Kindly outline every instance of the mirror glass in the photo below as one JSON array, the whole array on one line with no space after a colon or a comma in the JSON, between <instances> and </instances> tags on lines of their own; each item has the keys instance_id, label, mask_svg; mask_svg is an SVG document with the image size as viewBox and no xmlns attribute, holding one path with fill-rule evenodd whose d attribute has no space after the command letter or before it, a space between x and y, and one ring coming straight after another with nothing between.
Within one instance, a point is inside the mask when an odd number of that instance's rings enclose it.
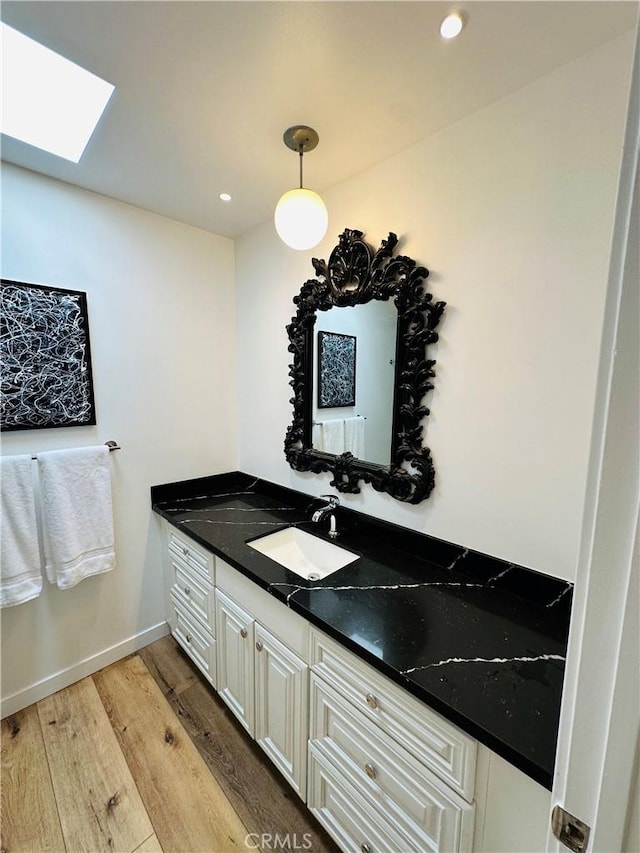
<instances>
[{"instance_id":1,"label":"mirror glass","mask_svg":"<svg viewBox=\"0 0 640 853\"><path fill-rule=\"evenodd\" d=\"M338 455L348 451L358 459L389 466L391 461L397 318L397 309L392 301L372 301L366 304L333 308L317 314L313 344L313 415L312 448ZM346 375L354 387L353 397L348 396L351 388L333 387L333 382ZM339 398L342 390L346 391L345 397Z\"/></svg>"},{"instance_id":2,"label":"mirror glass","mask_svg":"<svg viewBox=\"0 0 640 853\"><path fill-rule=\"evenodd\" d=\"M344 493L359 493L361 481L402 501L415 504L427 498L433 489L435 473L429 448L423 445L423 433L429 411L423 398L433 388L434 360L426 358L428 346L438 340L436 329L446 303L433 302L423 283L430 273L408 256L393 256L399 239L391 232L374 253L358 230L345 229L328 260L311 259L317 277L305 282L293 300L297 310L287 329L293 361L289 367L294 419L287 430L284 445L286 459L294 470L317 473L332 472L331 486Z\"/></svg>"}]
</instances>

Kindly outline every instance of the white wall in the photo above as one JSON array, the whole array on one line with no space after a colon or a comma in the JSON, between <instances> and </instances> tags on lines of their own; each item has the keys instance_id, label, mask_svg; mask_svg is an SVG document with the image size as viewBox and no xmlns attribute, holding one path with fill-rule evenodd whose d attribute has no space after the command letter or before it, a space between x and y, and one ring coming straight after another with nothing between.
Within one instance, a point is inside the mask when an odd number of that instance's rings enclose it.
<instances>
[{"instance_id":1,"label":"white wall","mask_svg":"<svg viewBox=\"0 0 640 853\"><path fill-rule=\"evenodd\" d=\"M97 654L101 663L112 647L116 658L130 650L125 641L163 623L162 588L158 545L150 512L149 486L236 468L235 315L233 242L3 163L3 278L87 291L97 422L98 426L2 433L2 453L12 454L101 443L115 438L123 449L111 454L118 568L63 592L47 584L38 600L2 610L2 692L4 699L56 674L72 669ZM36 692L21 694L36 699Z\"/></svg>"},{"instance_id":2,"label":"white wall","mask_svg":"<svg viewBox=\"0 0 640 853\"><path fill-rule=\"evenodd\" d=\"M619 38L325 193L330 219L328 238L311 253L297 253L280 244L270 222L236 242L236 274L238 307L239 468L313 494L328 492L329 475L298 474L287 466L281 446L291 415L286 326L293 313L292 297L313 273L310 256L327 257L344 227L362 229L375 248L390 230L402 237L400 251L430 268L429 290L448 304L434 352L437 374L426 435L436 465L437 485L430 499L416 507L406 506L365 486L359 496L342 496L343 505L570 580L575 578L613 217L632 52L632 35Z\"/></svg>"}]
</instances>

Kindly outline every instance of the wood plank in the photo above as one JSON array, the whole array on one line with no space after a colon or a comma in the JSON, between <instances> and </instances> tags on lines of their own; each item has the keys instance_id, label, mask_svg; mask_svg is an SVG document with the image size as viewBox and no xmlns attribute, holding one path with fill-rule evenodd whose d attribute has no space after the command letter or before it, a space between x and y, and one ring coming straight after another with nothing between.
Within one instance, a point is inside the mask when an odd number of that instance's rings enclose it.
<instances>
[{"instance_id":1,"label":"wood plank","mask_svg":"<svg viewBox=\"0 0 640 853\"><path fill-rule=\"evenodd\" d=\"M140 658L136 656L117 667L92 676L152 820L158 840L166 853L193 851L218 853L249 849L245 845L246 829L209 771L205 763Z\"/></svg>"},{"instance_id":2,"label":"wood plank","mask_svg":"<svg viewBox=\"0 0 640 853\"><path fill-rule=\"evenodd\" d=\"M22 711L2 721L2 736L1 756L2 780L0 816L1 849L13 853L20 851L65 851L65 847L36 706L32 705Z\"/></svg>"},{"instance_id":3,"label":"wood plank","mask_svg":"<svg viewBox=\"0 0 640 853\"><path fill-rule=\"evenodd\" d=\"M157 657L155 642L144 649L145 659L153 661L150 671L159 682L161 689L165 684L182 683L186 680L185 668L195 676L187 690L169 690L165 695L212 773L250 833L278 833L281 838L288 835L293 846L294 835L300 846L309 838L314 853L335 853L338 848L259 747L246 734L212 688L198 676L189 660L170 636Z\"/></svg>"},{"instance_id":4,"label":"wood plank","mask_svg":"<svg viewBox=\"0 0 640 853\"><path fill-rule=\"evenodd\" d=\"M65 842L70 851L132 851L153 833L153 828L118 743L92 679L86 678L73 685L37 703L38 712Z\"/></svg>"},{"instance_id":5,"label":"wood plank","mask_svg":"<svg viewBox=\"0 0 640 853\"><path fill-rule=\"evenodd\" d=\"M166 697L172 694L179 695L199 680L199 676L189 662L187 657L172 636L169 635L141 649L138 653L156 682Z\"/></svg>"},{"instance_id":6,"label":"wood plank","mask_svg":"<svg viewBox=\"0 0 640 853\"><path fill-rule=\"evenodd\" d=\"M159 843L156 835L154 834L144 841L133 853L163 853L162 849Z\"/></svg>"}]
</instances>

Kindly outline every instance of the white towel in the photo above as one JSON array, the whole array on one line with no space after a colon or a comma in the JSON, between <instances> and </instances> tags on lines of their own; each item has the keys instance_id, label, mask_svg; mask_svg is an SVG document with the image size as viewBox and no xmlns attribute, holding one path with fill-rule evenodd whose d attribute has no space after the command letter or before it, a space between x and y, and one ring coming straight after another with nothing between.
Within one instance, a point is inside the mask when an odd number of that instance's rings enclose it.
<instances>
[{"instance_id":1,"label":"white towel","mask_svg":"<svg viewBox=\"0 0 640 853\"><path fill-rule=\"evenodd\" d=\"M345 440L345 449L351 452L356 459L365 459L365 435L364 431L365 425L365 419L361 416L357 416L352 418L346 418L344 422Z\"/></svg>"},{"instance_id":2,"label":"white towel","mask_svg":"<svg viewBox=\"0 0 640 853\"><path fill-rule=\"evenodd\" d=\"M19 604L37 597L43 588L32 475L32 460L30 455L2 457L0 471L2 508L1 512L0 587L0 607Z\"/></svg>"},{"instance_id":3,"label":"white towel","mask_svg":"<svg viewBox=\"0 0 640 853\"><path fill-rule=\"evenodd\" d=\"M85 578L115 568L115 559L109 450L104 444L99 446L39 453L37 457L41 488L44 545L48 580L62 589L72 587Z\"/></svg>"},{"instance_id":4,"label":"white towel","mask_svg":"<svg viewBox=\"0 0 640 853\"><path fill-rule=\"evenodd\" d=\"M331 419L323 422L323 448L324 452L339 455L345 452L344 423L344 419Z\"/></svg>"}]
</instances>

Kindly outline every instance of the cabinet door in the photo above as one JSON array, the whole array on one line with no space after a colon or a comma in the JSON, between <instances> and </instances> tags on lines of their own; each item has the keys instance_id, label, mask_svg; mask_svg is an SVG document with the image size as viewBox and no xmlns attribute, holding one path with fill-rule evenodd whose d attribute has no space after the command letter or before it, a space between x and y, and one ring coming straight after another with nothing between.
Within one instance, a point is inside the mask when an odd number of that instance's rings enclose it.
<instances>
[{"instance_id":1,"label":"cabinet door","mask_svg":"<svg viewBox=\"0 0 640 853\"><path fill-rule=\"evenodd\" d=\"M260 625L255 624L256 709L256 740L304 801L306 794L306 773L308 722L308 666L302 660Z\"/></svg>"},{"instance_id":2,"label":"cabinet door","mask_svg":"<svg viewBox=\"0 0 640 853\"><path fill-rule=\"evenodd\" d=\"M220 696L251 736L254 737L254 624L251 616L220 591L216 589L217 679L217 688Z\"/></svg>"}]
</instances>

